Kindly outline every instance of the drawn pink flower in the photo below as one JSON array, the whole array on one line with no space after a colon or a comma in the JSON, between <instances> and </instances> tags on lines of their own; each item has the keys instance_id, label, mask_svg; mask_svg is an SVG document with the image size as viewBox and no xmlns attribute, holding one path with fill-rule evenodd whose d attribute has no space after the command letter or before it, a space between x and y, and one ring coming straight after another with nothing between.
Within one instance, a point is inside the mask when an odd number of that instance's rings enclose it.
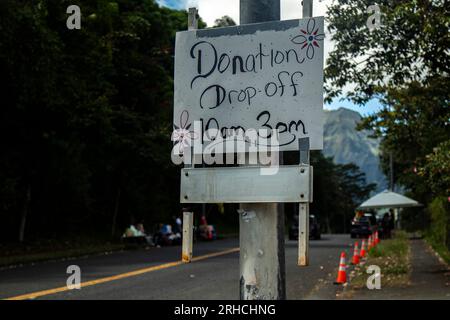
<instances>
[{"instance_id":1,"label":"drawn pink flower","mask_svg":"<svg viewBox=\"0 0 450 320\"><path fill-rule=\"evenodd\" d=\"M174 130L172 133L171 140L175 142L175 145L178 145L178 150L181 155L183 152L185 147L191 147L191 141L197 139L198 137L197 133L189 130L192 124L188 124L189 116L188 111L184 110L180 116L179 126L174 124Z\"/></svg>"},{"instance_id":2,"label":"drawn pink flower","mask_svg":"<svg viewBox=\"0 0 450 320\"><path fill-rule=\"evenodd\" d=\"M308 59L313 59L315 52L314 47L320 48L319 41L323 41L325 36L324 34L319 34L319 28L316 29L316 24L314 19L310 18L307 25L307 30L301 29L300 30L302 34L298 35L291 39L292 42L296 44L302 45L301 50L307 48L306 55Z\"/></svg>"}]
</instances>

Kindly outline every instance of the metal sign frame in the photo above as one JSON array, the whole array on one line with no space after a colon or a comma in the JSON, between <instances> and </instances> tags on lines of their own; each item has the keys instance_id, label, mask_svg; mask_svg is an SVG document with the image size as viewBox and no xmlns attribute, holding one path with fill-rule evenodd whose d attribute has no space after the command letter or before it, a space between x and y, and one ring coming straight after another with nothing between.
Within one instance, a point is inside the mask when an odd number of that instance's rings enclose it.
<instances>
[{"instance_id":1,"label":"metal sign frame","mask_svg":"<svg viewBox=\"0 0 450 320\"><path fill-rule=\"evenodd\" d=\"M226 167L204 168L182 168L181 175L180 203L264 203L311 202L312 167L308 165L290 165L271 168L258 166L252 167ZM275 174L262 174L265 170L276 172Z\"/></svg>"}]
</instances>

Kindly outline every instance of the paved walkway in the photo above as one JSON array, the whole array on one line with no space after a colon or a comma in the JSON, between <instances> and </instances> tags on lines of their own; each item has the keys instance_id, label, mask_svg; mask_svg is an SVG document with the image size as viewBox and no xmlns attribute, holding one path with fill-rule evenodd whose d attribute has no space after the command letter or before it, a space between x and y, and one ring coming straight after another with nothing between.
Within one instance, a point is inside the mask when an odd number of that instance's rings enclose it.
<instances>
[{"instance_id":1,"label":"paved walkway","mask_svg":"<svg viewBox=\"0 0 450 320\"><path fill-rule=\"evenodd\" d=\"M369 290L365 288L354 292L353 299L358 299L369 300L367 299L386 300L394 299L399 300L445 300L450 300L450 270L448 266L439 261L438 257L434 253L423 240L410 240L411 248L411 266L412 264L411 280L409 285L402 287L383 288L383 283L381 290Z\"/></svg>"}]
</instances>

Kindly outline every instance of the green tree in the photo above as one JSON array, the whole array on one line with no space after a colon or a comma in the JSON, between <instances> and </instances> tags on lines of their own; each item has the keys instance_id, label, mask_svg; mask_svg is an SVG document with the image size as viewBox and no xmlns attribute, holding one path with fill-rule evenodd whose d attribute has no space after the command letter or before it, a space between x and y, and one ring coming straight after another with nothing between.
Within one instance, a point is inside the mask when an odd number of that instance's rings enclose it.
<instances>
[{"instance_id":1,"label":"green tree","mask_svg":"<svg viewBox=\"0 0 450 320\"><path fill-rule=\"evenodd\" d=\"M98 234L115 232L129 223L131 219L145 219L148 224L166 219L179 210L178 171L170 162L170 136L172 128L173 57L175 32L187 29L187 12L161 8L152 0L96 0L62 1L58 0L22 1L5 0L0 2L0 66L2 70L2 113L0 129L2 152L0 156L0 195L1 221L6 230L0 237L10 240L88 233ZM66 26L66 8L72 4L79 4L82 14L81 30L68 30ZM200 19L199 26L204 28L204 24Z\"/></svg>"},{"instance_id":2,"label":"green tree","mask_svg":"<svg viewBox=\"0 0 450 320\"><path fill-rule=\"evenodd\" d=\"M377 1L381 14L381 24L371 31L366 24L372 13L368 13L368 8L374 4L372 0L336 0L328 9L329 30L331 34L331 39L336 45L334 50L330 54L325 71L327 82L326 88L328 100L338 97L344 94L356 102L362 104L374 97L387 94L387 90L391 88L406 89L412 81L418 82L425 87L436 78L443 77L447 82L450 68L449 57L450 38L448 31L450 24L450 8L445 0L422 1L406 0L385 0ZM348 92L343 92L343 87L353 86Z\"/></svg>"},{"instance_id":3,"label":"green tree","mask_svg":"<svg viewBox=\"0 0 450 320\"><path fill-rule=\"evenodd\" d=\"M450 195L450 140L449 140L440 144L435 148L432 153L426 156L425 162L423 166L419 168L418 172L420 176L424 177L427 185L431 191L434 196L442 196L444 197Z\"/></svg>"},{"instance_id":4,"label":"green tree","mask_svg":"<svg viewBox=\"0 0 450 320\"><path fill-rule=\"evenodd\" d=\"M321 152L314 152L312 155L311 163L314 168L314 190L313 192L314 200L311 206L311 213L316 214L322 222L322 226L326 232L349 232L348 227L358 205L369 197L370 193L375 190L376 184L367 184L364 173L360 171L359 167L353 164L334 164L332 158L325 157Z\"/></svg>"},{"instance_id":5,"label":"green tree","mask_svg":"<svg viewBox=\"0 0 450 320\"><path fill-rule=\"evenodd\" d=\"M236 24L234 20L230 17L226 15L218 19L216 19L213 27L220 27L235 26Z\"/></svg>"},{"instance_id":6,"label":"green tree","mask_svg":"<svg viewBox=\"0 0 450 320\"><path fill-rule=\"evenodd\" d=\"M450 96L443 80L437 77L429 86L425 87L416 82L412 83L405 89L390 88L387 95L382 100L385 107L378 112L365 118L358 127L362 129L372 129L376 137L381 137L382 141L380 146L382 158L381 163L385 173L389 173L389 154L392 153L394 161L394 181L412 191L414 196L420 200L426 202L430 200L429 188L421 176L417 174L418 168L424 165L427 155L440 143L449 139L450 133L449 121L450 117L450 110L448 103Z\"/></svg>"},{"instance_id":7,"label":"green tree","mask_svg":"<svg viewBox=\"0 0 450 320\"><path fill-rule=\"evenodd\" d=\"M337 0L329 9L329 29L336 47L330 55L325 73L327 80L326 90L328 100L344 96L361 105L373 98L379 99L383 106L382 110L364 119L358 128L374 130L376 136L382 138L381 146L382 164L384 171L388 172L388 154L393 153L396 182L404 186L413 192L413 196L424 202L430 201L430 194L423 177L417 174L417 170L424 162L426 156L440 143L447 140L450 135L450 107L449 51L450 39L448 31L450 22L449 15L450 8L445 1L416 1L408 0L394 1L384 0L378 2L382 14L381 24L371 32L366 24L370 14L365 11L372 3L368 0ZM350 89L344 93L344 87Z\"/></svg>"}]
</instances>

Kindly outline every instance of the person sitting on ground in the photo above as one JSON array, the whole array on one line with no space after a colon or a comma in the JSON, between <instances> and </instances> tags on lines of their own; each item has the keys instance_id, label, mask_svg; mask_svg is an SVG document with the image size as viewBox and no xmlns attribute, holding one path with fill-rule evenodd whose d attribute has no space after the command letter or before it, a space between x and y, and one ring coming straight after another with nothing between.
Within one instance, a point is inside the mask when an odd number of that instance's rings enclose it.
<instances>
[{"instance_id":1,"label":"person sitting on ground","mask_svg":"<svg viewBox=\"0 0 450 320\"><path fill-rule=\"evenodd\" d=\"M130 237L134 237L139 236L139 232L133 224L131 224L125 231L125 232L122 237L125 238Z\"/></svg>"},{"instance_id":2,"label":"person sitting on ground","mask_svg":"<svg viewBox=\"0 0 450 320\"><path fill-rule=\"evenodd\" d=\"M147 234L145 231L144 227L143 222L141 222L136 225L136 228L138 232L138 236L141 236L145 238L147 244L151 245L155 245L153 243L153 239L152 235Z\"/></svg>"},{"instance_id":3,"label":"person sitting on ground","mask_svg":"<svg viewBox=\"0 0 450 320\"><path fill-rule=\"evenodd\" d=\"M214 240L216 237L214 226L208 224L205 216L203 215L200 219L199 231L199 235L201 239L206 240Z\"/></svg>"},{"instance_id":4,"label":"person sitting on ground","mask_svg":"<svg viewBox=\"0 0 450 320\"><path fill-rule=\"evenodd\" d=\"M182 223L180 218L178 217L173 216L172 218L174 222L174 226L173 231L175 234L180 234L181 236L182 230Z\"/></svg>"},{"instance_id":5,"label":"person sitting on ground","mask_svg":"<svg viewBox=\"0 0 450 320\"><path fill-rule=\"evenodd\" d=\"M147 235L144 228L143 223L140 223L135 226L132 224L126 229L124 235L123 233L122 238L126 238L130 239L134 243L144 243L144 242L149 245L153 245L153 240L151 235ZM131 239L134 238L136 239Z\"/></svg>"},{"instance_id":6,"label":"person sitting on ground","mask_svg":"<svg viewBox=\"0 0 450 320\"><path fill-rule=\"evenodd\" d=\"M168 245L169 245L173 244L173 240L177 237L173 234L172 230L172 226L169 224L161 224L163 223L159 224L159 229L156 235L155 234L155 239L154 241L157 246Z\"/></svg>"}]
</instances>

